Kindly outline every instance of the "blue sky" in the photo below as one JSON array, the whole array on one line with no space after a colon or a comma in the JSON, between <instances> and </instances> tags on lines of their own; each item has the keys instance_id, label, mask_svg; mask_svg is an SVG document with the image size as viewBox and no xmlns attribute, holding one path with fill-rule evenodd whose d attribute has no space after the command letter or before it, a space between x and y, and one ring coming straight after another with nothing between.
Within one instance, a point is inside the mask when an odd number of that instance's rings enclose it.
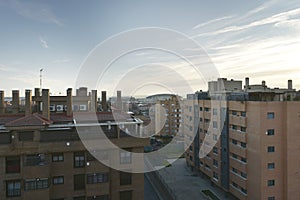
<instances>
[{"instance_id":1,"label":"blue sky","mask_svg":"<svg viewBox=\"0 0 300 200\"><path fill-rule=\"evenodd\" d=\"M143 27L159 27L172 29L183 33L194 39L206 51L222 77L241 79L249 75L251 83L259 83L264 79L270 87L286 87L288 79L293 79L295 88L300 89L300 70L299 66L300 38L300 4L299 0L242 1L238 0L219 1L215 0L209 1L192 0L188 1L177 0L153 1L90 1L89 3L80 1L0 1L0 53L0 88L10 95L11 89L20 89L24 94L24 89L29 88L39 87L39 69L44 67L43 78L44 87L50 88L53 94L65 93L66 88L73 87L82 63L92 49L101 42L111 36L127 30ZM116 88L111 87L112 83L108 80L98 88L111 91ZM193 90L206 89L205 85L192 85ZM175 60L167 64L174 66L183 65ZM150 91L144 92L140 91L142 95L147 95ZM118 79L114 70L114 78ZM165 92L159 90L151 92Z\"/></svg>"}]
</instances>

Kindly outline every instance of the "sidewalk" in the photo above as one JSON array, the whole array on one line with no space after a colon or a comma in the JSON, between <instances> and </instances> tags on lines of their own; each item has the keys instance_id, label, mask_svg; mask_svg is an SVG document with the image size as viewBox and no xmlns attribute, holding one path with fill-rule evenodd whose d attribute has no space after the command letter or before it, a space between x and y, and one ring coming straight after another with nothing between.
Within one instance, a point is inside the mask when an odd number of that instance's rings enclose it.
<instances>
[{"instance_id":1,"label":"sidewalk","mask_svg":"<svg viewBox=\"0 0 300 200\"><path fill-rule=\"evenodd\" d=\"M201 192L204 190L209 190L213 192L220 200L226 199L227 200L233 200L233 198L227 196L226 192L225 192L216 186L212 186L210 181L192 172L186 165L185 159L183 158L172 163L172 166L164 168L158 171L158 175L163 183L167 185L167 187L174 196L176 200L199 199L204 200L209 198Z\"/></svg>"}]
</instances>

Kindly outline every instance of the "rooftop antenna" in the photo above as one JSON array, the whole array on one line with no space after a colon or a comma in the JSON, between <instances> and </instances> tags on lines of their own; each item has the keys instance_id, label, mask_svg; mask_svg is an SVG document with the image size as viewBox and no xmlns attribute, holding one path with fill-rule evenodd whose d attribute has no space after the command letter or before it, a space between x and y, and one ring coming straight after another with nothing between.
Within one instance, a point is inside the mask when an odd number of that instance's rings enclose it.
<instances>
[{"instance_id":1,"label":"rooftop antenna","mask_svg":"<svg viewBox=\"0 0 300 200\"><path fill-rule=\"evenodd\" d=\"M42 90L42 76L43 68L41 68L40 71L40 93Z\"/></svg>"}]
</instances>

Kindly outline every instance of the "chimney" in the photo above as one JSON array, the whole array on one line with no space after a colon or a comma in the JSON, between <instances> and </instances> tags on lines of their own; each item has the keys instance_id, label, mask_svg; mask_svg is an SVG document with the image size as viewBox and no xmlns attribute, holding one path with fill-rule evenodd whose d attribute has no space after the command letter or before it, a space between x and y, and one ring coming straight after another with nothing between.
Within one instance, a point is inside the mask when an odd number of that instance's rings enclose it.
<instances>
[{"instance_id":1,"label":"chimney","mask_svg":"<svg viewBox=\"0 0 300 200\"><path fill-rule=\"evenodd\" d=\"M245 80L245 90L249 89L249 77L246 77Z\"/></svg>"},{"instance_id":2,"label":"chimney","mask_svg":"<svg viewBox=\"0 0 300 200\"><path fill-rule=\"evenodd\" d=\"M49 89L42 89L42 113L43 117L49 120L50 120L50 108L49 110L50 102Z\"/></svg>"},{"instance_id":3,"label":"chimney","mask_svg":"<svg viewBox=\"0 0 300 200\"><path fill-rule=\"evenodd\" d=\"M28 116L32 114L32 91L30 90L25 90L25 116Z\"/></svg>"},{"instance_id":4,"label":"chimney","mask_svg":"<svg viewBox=\"0 0 300 200\"><path fill-rule=\"evenodd\" d=\"M92 90L91 95L91 111L93 112L97 112L97 106L98 108L97 103L97 90Z\"/></svg>"},{"instance_id":5,"label":"chimney","mask_svg":"<svg viewBox=\"0 0 300 200\"><path fill-rule=\"evenodd\" d=\"M290 90L294 89L293 88L292 80L288 80L288 89Z\"/></svg>"},{"instance_id":6,"label":"chimney","mask_svg":"<svg viewBox=\"0 0 300 200\"><path fill-rule=\"evenodd\" d=\"M117 109L122 110L122 101L121 92L119 89L117 92L117 107L116 105Z\"/></svg>"},{"instance_id":7,"label":"chimney","mask_svg":"<svg viewBox=\"0 0 300 200\"><path fill-rule=\"evenodd\" d=\"M34 91L35 101L34 112L40 112L41 110L41 102L35 97L40 97L41 95L41 93L40 88L35 88Z\"/></svg>"},{"instance_id":8,"label":"chimney","mask_svg":"<svg viewBox=\"0 0 300 200\"><path fill-rule=\"evenodd\" d=\"M102 91L101 102L102 109L104 112L108 111L107 101L105 100L107 100L106 97L106 91Z\"/></svg>"},{"instance_id":9,"label":"chimney","mask_svg":"<svg viewBox=\"0 0 300 200\"><path fill-rule=\"evenodd\" d=\"M40 92L40 88L35 88L35 95L36 97L41 95Z\"/></svg>"},{"instance_id":10,"label":"chimney","mask_svg":"<svg viewBox=\"0 0 300 200\"><path fill-rule=\"evenodd\" d=\"M68 88L67 91L67 116L71 116L72 114L72 88Z\"/></svg>"},{"instance_id":11,"label":"chimney","mask_svg":"<svg viewBox=\"0 0 300 200\"><path fill-rule=\"evenodd\" d=\"M76 94L77 92L76 96L85 96L86 98L87 94L87 88L85 87L80 87L80 88L76 90Z\"/></svg>"},{"instance_id":12,"label":"chimney","mask_svg":"<svg viewBox=\"0 0 300 200\"><path fill-rule=\"evenodd\" d=\"M262 86L265 87L266 85L266 81L263 80L262 82Z\"/></svg>"},{"instance_id":13,"label":"chimney","mask_svg":"<svg viewBox=\"0 0 300 200\"><path fill-rule=\"evenodd\" d=\"M18 90L13 90L12 93L12 111L14 114L19 113L19 107L20 103L19 92Z\"/></svg>"},{"instance_id":14,"label":"chimney","mask_svg":"<svg viewBox=\"0 0 300 200\"><path fill-rule=\"evenodd\" d=\"M4 114L5 112L4 96L4 91L0 91L0 114Z\"/></svg>"}]
</instances>

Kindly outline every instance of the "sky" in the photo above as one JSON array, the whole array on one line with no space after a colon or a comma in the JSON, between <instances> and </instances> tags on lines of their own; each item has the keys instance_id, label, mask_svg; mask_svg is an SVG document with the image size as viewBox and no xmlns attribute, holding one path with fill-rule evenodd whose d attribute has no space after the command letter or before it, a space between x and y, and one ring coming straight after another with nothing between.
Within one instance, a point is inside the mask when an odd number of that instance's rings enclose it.
<instances>
[{"instance_id":1,"label":"sky","mask_svg":"<svg viewBox=\"0 0 300 200\"><path fill-rule=\"evenodd\" d=\"M200 55L209 59L218 72L211 77L204 74L202 80L198 80L190 65L169 52L145 49L130 53L117 59L111 65L102 78L98 76L96 89L108 91L108 95L113 95L116 90L130 88L126 94L143 96L170 91L182 95L202 89L207 90L207 82L218 76L233 79L242 80L246 77L250 77L250 84L259 84L264 79L268 86L286 88L288 79L292 79L295 88L300 89L300 69L299 65L300 45L300 0L271 0L267 1L257 0L250 1L230 0L225 1L217 0L208 1L196 0L185 1L179 0L162 0L143 1L139 0L117 1L106 1L102 0L85 2L78 1L12 1L0 0L0 90L5 90L6 96L10 96L13 89L19 89L24 96L24 89L32 89L39 86L39 79L40 69L43 68L43 88L49 88L53 95L65 94L67 88L77 86L76 82L94 49L109 38L124 32L145 27L156 27L178 31L197 43L206 54ZM199 56L195 50L195 54L191 53L188 61L200 63ZM108 57L113 54L113 48L107 48L104 53ZM159 81L171 83L165 88ZM125 41L118 44L114 48L125 46ZM183 87L188 81L189 89ZM143 79L145 84L139 83Z\"/></svg>"}]
</instances>

